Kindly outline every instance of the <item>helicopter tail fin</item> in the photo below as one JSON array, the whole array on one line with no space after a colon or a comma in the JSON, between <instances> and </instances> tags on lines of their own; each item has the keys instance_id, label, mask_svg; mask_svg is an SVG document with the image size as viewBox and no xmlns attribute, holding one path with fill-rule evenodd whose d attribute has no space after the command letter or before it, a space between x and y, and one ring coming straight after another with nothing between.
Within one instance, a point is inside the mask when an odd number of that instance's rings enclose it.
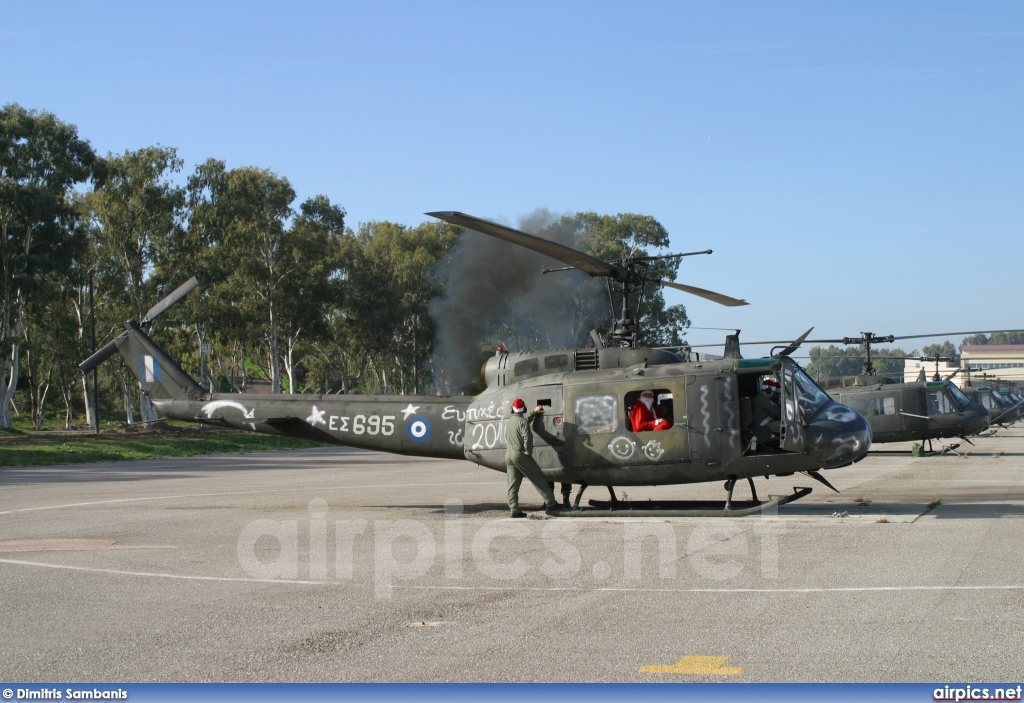
<instances>
[{"instance_id":1,"label":"helicopter tail fin","mask_svg":"<svg viewBox=\"0 0 1024 703\"><path fill-rule=\"evenodd\" d=\"M190 376L133 321L128 321L125 326L127 330L78 366L84 373L88 373L117 352L121 353L129 367L139 380L142 390L155 399L200 399L204 397L204 391L194 379Z\"/></svg>"}]
</instances>

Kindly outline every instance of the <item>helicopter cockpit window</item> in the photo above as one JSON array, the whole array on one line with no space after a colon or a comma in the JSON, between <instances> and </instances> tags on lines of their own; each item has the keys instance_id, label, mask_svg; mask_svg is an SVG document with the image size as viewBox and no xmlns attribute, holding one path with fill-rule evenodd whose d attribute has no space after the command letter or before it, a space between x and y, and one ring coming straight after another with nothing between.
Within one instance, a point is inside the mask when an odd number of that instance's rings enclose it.
<instances>
[{"instance_id":1,"label":"helicopter cockpit window","mask_svg":"<svg viewBox=\"0 0 1024 703\"><path fill-rule=\"evenodd\" d=\"M1004 404L1008 402L1005 398L1000 392L995 390L990 390L991 394L997 402L994 406L997 404Z\"/></svg>"},{"instance_id":2,"label":"helicopter cockpit window","mask_svg":"<svg viewBox=\"0 0 1024 703\"><path fill-rule=\"evenodd\" d=\"M819 387L800 369L795 369L794 375L797 388L797 395L801 414L805 420L809 420L826 404L832 399Z\"/></svg>"},{"instance_id":3,"label":"helicopter cockpit window","mask_svg":"<svg viewBox=\"0 0 1024 703\"><path fill-rule=\"evenodd\" d=\"M575 399L573 407L577 434L584 435L614 432L618 427L618 405L617 396L605 395L580 396Z\"/></svg>"},{"instance_id":4,"label":"helicopter cockpit window","mask_svg":"<svg viewBox=\"0 0 1024 703\"><path fill-rule=\"evenodd\" d=\"M958 387L950 383L947 387L948 391L952 397L954 402L959 408L962 411L967 409L971 401Z\"/></svg>"}]
</instances>

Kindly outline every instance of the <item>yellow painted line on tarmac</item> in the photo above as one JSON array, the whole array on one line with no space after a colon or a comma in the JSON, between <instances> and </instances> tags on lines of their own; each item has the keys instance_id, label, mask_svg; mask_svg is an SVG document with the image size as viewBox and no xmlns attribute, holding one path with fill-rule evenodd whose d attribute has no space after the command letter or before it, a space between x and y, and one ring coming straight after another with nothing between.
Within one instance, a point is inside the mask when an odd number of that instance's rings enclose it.
<instances>
[{"instance_id":1,"label":"yellow painted line on tarmac","mask_svg":"<svg viewBox=\"0 0 1024 703\"><path fill-rule=\"evenodd\" d=\"M737 676L743 674L743 669L739 667L726 667L722 666L730 659L726 656L710 656L688 655L683 658L673 665L649 665L641 668L640 673L691 675Z\"/></svg>"}]
</instances>

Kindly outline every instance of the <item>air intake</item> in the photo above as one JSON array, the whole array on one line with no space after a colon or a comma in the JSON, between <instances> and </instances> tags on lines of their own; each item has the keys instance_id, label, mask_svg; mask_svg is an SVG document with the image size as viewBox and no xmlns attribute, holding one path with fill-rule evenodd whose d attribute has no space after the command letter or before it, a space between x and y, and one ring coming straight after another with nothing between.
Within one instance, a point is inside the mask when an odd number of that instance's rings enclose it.
<instances>
[{"instance_id":1,"label":"air intake","mask_svg":"<svg viewBox=\"0 0 1024 703\"><path fill-rule=\"evenodd\" d=\"M599 353L597 349L582 349L576 351L575 358L575 371L596 370L599 368Z\"/></svg>"}]
</instances>

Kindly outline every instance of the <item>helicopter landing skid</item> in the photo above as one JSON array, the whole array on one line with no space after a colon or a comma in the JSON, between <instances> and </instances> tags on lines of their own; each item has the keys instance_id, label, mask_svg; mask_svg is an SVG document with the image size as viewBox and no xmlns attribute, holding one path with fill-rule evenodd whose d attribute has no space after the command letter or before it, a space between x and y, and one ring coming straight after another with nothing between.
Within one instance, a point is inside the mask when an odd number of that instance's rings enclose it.
<instances>
[{"instance_id":1,"label":"helicopter landing skid","mask_svg":"<svg viewBox=\"0 0 1024 703\"><path fill-rule=\"evenodd\" d=\"M571 514L571 517L739 517L757 515L807 496L813 491L811 487L794 487L792 495L770 496L768 501L733 501L731 508L727 509L722 501L609 501L589 500L590 507Z\"/></svg>"}]
</instances>

